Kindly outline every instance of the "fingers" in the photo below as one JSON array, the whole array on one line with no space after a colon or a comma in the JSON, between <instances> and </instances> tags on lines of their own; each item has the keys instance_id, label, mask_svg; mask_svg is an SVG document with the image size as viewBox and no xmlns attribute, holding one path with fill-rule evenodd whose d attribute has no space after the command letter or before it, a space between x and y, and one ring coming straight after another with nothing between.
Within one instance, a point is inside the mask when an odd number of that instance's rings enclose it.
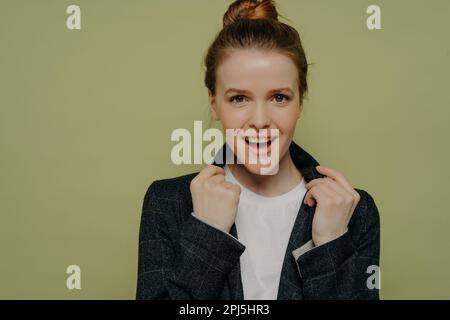
<instances>
[{"instance_id":1,"label":"fingers","mask_svg":"<svg viewBox=\"0 0 450 320\"><path fill-rule=\"evenodd\" d=\"M308 190L304 198L303 202L308 205L311 206L313 206L315 202L315 199L313 194L314 190L313 192L309 187Z\"/></svg>"},{"instance_id":2,"label":"fingers","mask_svg":"<svg viewBox=\"0 0 450 320\"><path fill-rule=\"evenodd\" d=\"M310 188L307 193L305 197L304 202L311 206L320 199L328 199L333 197L333 190L328 187L327 185L323 184L316 184L315 186ZM314 180L318 180L320 179L316 179Z\"/></svg>"},{"instance_id":3,"label":"fingers","mask_svg":"<svg viewBox=\"0 0 450 320\"><path fill-rule=\"evenodd\" d=\"M355 202L353 207L357 207L356 206L360 199L360 195L359 194L348 181L343 175L343 174L331 168L323 166L317 166L317 170L321 173L334 180L347 190L350 194L353 199L354 203ZM316 180L315 178L313 181Z\"/></svg>"},{"instance_id":4,"label":"fingers","mask_svg":"<svg viewBox=\"0 0 450 320\"><path fill-rule=\"evenodd\" d=\"M224 175L224 169L215 165L209 165L199 172L196 178L200 181L203 181L216 175Z\"/></svg>"},{"instance_id":5,"label":"fingers","mask_svg":"<svg viewBox=\"0 0 450 320\"><path fill-rule=\"evenodd\" d=\"M311 188L317 185L319 185L324 184L332 193L344 198L348 199L351 195L351 194L339 184L335 181L330 178L326 177L324 178L318 178L311 181L306 185L307 188Z\"/></svg>"},{"instance_id":6,"label":"fingers","mask_svg":"<svg viewBox=\"0 0 450 320\"><path fill-rule=\"evenodd\" d=\"M340 184L349 191L353 191L354 190L352 186L343 175L343 174L331 168L323 166L322 167L321 165L316 167L318 172L323 174L331 178Z\"/></svg>"},{"instance_id":7,"label":"fingers","mask_svg":"<svg viewBox=\"0 0 450 320\"><path fill-rule=\"evenodd\" d=\"M308 183L308 187L309 191L305 197L304 201L306 205L313 206L315 202L319 202L325 205L329 204L327 205L349 208L349 212L353 212L356 206L359 201L359 193L356 199L353 193L348 191L335 181L330 178L326 177L327 178L320 178L312 180ZM348 216L347 219L349 220L351 216ZM358 193L356 191L353 192Z\"/></svg>"},{"instance_id":8,"label":"fingers","mask_svg":"<svg viewBox=\"0 0 450 320\"><path fill-rule=\"evenodd\" d=\"M217 184L221 183L225 181L225 176L220 174L217 174L213 176L208 178L208 182L215 184Z\"/></svg>"},{"instance_id":9,"label":"fingers","mask_svg":"<svg viewBox=\"0 0 450 320\"><path fill-rule=\"evenodd\" d=\"M229 189L239 194L241 190L240 186L229 182L225 180L225 175L220 172L221 171L215 170L210 170L214 168L208 168L209 172L208 172L200 179L203 179L203 183L207 186L211 187L218 186L224 187L225 189Z\"/></svg>"}]
</instances>

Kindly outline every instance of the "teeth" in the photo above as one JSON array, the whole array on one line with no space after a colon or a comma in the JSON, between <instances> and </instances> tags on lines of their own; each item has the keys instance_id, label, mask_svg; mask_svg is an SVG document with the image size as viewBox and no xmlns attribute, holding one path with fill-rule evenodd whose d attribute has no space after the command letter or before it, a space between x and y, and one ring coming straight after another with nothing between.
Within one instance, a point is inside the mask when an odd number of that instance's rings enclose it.
<instances>
[{"instance_id":1,"label":"teeth","mask_svg":"<svg viewBox=\"0 0 450 320\"><path fill-rule=\"evenodd\" d=\"M247 143L250 145L260 147L265 147L271 143L271 140L252 140L246 139Z\"/></svg>"},{"instance_id":2,"label":"teeth","mask_svg":"<svg viewBox=\"0 0 450 320\"><path fill-rule=\"evenodd\" d=\"M246 138L246 139L249 143L256 144L265 144L271 141L270 139L259 139L261 140L250 138Z\"/></svg>"},{"instance_id":3,"label":"teeth","mask_svg":"<svg viewBox=\"0 0 450 320\"><path fill-rule=\"evenodd\" d=\"M248 143L257 144L265 144L271 141L269 140L248 140L247 138Z\"/></svg>"}]
</instances>

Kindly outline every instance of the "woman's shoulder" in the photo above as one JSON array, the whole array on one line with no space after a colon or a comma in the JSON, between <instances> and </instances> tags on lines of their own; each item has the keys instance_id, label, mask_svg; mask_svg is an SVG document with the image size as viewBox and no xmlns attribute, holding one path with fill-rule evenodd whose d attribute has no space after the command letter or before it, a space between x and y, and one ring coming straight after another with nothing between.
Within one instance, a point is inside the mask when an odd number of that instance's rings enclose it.
<instances>
[{"instance_id":1,"label":"woman's shoulder","mask_svg":"<svg viewBox=\"0 0 450 320\"><path fill-rule=\"evenodd\" d=\"M363 189L359 188L354 188L354 190L358 192L360 196L360 200L358 204L366 207L371 207L375 206L376 207L375 201L372 195L367 191Z\"/></svg>"},{"instance_id":2,"label":"woman's shoulder","mask_svg":"<svg viewBox=\"0 0 450 320\"><path fill-rule=\"evenodd\" d=\"M145 195L144 204L150 198L163 200L176 201L180 201L184 200L188 195L190 199L190 183L193 178L199 173L197 172L192 173L180 176L155 180L149 184Z\"/></svg>"},{"instance_id":3,"label":"woman's shoulder","mask_svg":"<svg viewBox=\"0 0 450 320\"><path fill-rule=\"evenodd\" d=\"M372 195L367 191L363 189L355 188L355 190L360 194L360 200L356 206L350 221L349 226L350 229L357 230L357 233L363 234L369 231L379 232L380 224L380 217L379 213L378 208Z\"/></svg>"},{"instance_id":4,"label":"woman's shoulder","mask_svg":"<svg viewBox=\"0 0 450 320\"><path fill-rule=\"evenodd\" d=\"M140 235L140 244L151 239L158 239L164 235L169 237L176 236L182 221L186 219L190 213L192 204L190 192L190 182L197 173L193 173L171 178L154 180L148 187L144 197L141 214Z\"/></svg>"}]
</instances>

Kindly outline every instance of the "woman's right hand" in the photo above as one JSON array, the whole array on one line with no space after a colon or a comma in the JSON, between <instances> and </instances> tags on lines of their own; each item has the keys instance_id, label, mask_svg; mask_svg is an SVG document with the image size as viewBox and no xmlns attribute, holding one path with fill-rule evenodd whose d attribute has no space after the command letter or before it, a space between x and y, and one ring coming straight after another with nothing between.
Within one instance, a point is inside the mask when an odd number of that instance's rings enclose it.
<instances>
[{"instance_id":1,"label":"woman's right hand","mask_svg":"<svg viewBox=\"0 0 450 320\"><path fill-rule=\"evenodd\" d=\"M192 198L194 214L207 223L225 232L229 233L235 220L241 191L240 186L225 181L224 169L214 165L208 165L190 182L190 189Z\"/></svg>"}]
</instances>

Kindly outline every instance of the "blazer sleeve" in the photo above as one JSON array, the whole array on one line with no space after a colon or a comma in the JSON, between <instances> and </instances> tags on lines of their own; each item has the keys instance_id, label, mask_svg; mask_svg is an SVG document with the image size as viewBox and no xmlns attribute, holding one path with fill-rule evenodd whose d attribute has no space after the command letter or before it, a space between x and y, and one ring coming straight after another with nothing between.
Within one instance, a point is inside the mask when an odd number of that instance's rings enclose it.
<instances>
[{"instance_id":1,"label":"blazer sleeve","mask_svg":"<svg viewBox=\"0 0 450 320\"><path fill-rule=\"evenodd\" d=\"M350 222L348 231L336 239L317 247L315 247L299 256L296 260L299 273L302 280L304 299L359 299L363 300L372 299L379 300L379 283L380 221L378 209L371 195L363 190L356 189L361 195L360 203L353 214L358 216L352 217L354 224Z\"/></svg>"},{"instance_id":2,"label":"blazer sleeve","mask_svg":"<svg viewBox=\"0 0 450 320\"><path fill-rule=\"evenodd\" d=\"M246 247L234 238L194 217L190 214L178 225L179 212L174 212L181 207L178 199L170 199L170 195L160 192L157 180L149 186L145 196L142 210L139 239L138 273L136 299L146 299L183 300L192 299L201 300L218 299L224 287L227 276L238 261Z\"/></svg>"}]
</instances>

